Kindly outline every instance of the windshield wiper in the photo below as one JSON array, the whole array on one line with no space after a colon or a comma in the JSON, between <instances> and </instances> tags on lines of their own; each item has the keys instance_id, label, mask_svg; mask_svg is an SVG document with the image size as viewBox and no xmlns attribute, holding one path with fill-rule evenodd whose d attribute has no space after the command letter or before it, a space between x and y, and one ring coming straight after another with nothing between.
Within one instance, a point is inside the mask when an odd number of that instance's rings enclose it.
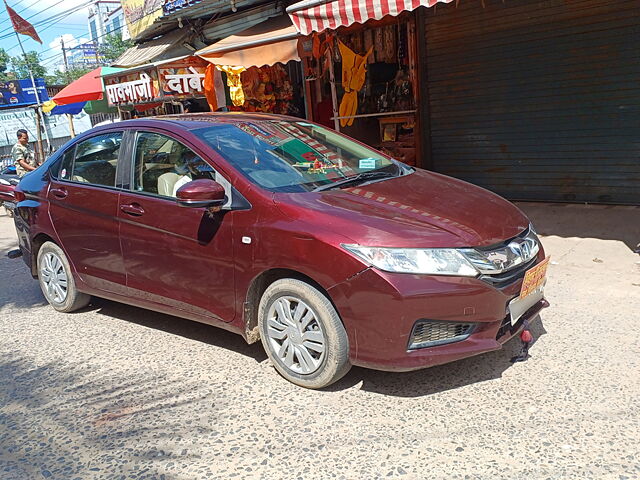
<instances>
[{"instance_id":1,"label":"windshield wiper","mask_svg":"<svg viewBox=\"0 0 640 480\"><path fill-rule=\"evenodd\" d=\"M322 191L340 187L350 184L364 182L370 180L395 177L399 174L381 171L370 171L368 172L363 172L359 174L344 178L334 182L317 187L311 191L314 192Z\"/></svg>"}]
</instances>

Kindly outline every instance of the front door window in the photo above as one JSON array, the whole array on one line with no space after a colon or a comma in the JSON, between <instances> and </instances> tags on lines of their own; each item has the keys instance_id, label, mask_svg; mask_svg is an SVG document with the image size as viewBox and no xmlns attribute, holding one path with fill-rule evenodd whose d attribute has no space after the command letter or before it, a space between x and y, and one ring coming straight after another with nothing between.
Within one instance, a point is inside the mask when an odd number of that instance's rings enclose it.
<instances>
[{"instance_id":1,"label":"front door window","mask_svg":"<svg viewBox=\"0 0 640 480\"><path fill-rule=\"evenodd\" d=\"M176 197L176 191L183 185L193 180L203 178L215 179L214 170L203 160L190 149L174 139L161 134L146 132L140 132L137 136L134 167L134 191L144 192L165 197Z\"/></svg>"}]
</instances>

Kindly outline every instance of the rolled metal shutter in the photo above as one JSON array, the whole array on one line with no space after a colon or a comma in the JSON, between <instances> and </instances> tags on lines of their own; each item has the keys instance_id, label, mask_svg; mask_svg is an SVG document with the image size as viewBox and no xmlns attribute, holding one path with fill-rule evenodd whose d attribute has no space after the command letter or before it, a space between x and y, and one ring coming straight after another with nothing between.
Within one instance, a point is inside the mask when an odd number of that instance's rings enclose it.
<instances>
[{"instance_id":1,"label":"rolled metal shutter","mask_svg":"<svg viewBox=\"0 0 640 480\"><path fill-rule=\"evenodd\" d=\"M427 77L431 122L432 169L485 187L510 199L640 204L640 9L638 0L483 0L462 0L457 4L440 5L426 11Z\"/></svg>"}]
</instances>

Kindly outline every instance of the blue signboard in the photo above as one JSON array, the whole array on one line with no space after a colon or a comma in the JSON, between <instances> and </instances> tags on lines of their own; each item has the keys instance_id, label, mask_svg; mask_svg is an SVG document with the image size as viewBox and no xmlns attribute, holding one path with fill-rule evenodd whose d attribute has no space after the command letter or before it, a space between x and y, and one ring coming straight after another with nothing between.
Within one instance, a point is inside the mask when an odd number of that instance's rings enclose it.
<instances>
[{"instance_id":1,"label":"blue signboard","mask_svg":"<svg viewBox=\"0 0 640 480\"><path fill-rule=\"evenodd\" d=\"M165 0L163 7L163 13L166 15L176 11L190 6L200 2L201 0Z\"/></svg>"},{"instance_id":2,"label":"blue signboard","mask_svg":"<svg viewBox=\"0 0 640 480\"><path fill-rule=\"evenodd\" d=\"M5 82L0 82L0 108L13 107L18 106L33 105L38 103L35 94L30 78L20 80L9 80ZM44 79L38 77L35 81L41 103L42 102L49 100L45 85Z\"/></svg>"}]
</instances>

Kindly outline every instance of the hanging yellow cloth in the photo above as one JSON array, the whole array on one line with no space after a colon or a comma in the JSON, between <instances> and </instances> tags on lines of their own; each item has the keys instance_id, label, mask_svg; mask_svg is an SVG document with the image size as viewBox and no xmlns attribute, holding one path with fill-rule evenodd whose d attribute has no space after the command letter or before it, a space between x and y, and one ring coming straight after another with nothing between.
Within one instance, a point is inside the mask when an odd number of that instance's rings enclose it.
<instances>
[{"instance_id":1,"label":"hanging yellow cloth","mask_svg":"<svg viewBox=\"0 0 640 480\"><path fill-rule=\"evenodd\" d=\"M345 92L342 98L339 108L339 117L352 117L350 118L340 118L340 126L350 126L355 122L353 117L356 113L358 105L358 99L357 95L364 85L366 74L367 57L373 52L373 46L369 49L365 55L357 55L345 45L338 40L338 45L342 59L342 85Z\"/></svg>"},{"instance_id":2,"label":"hanging yellow cloth","mask_svg":"<svg viewBox=\"0 0 640 480\"><path fill-rule=\"evenodd\" d=\"M242 84L240 74L247 69L242 66L216 65L217 68L227 74L227 85L229 86L231 99L234 106L242 106L245 101L245 96L242 88Z\"/></svg>"}]
</instances>

